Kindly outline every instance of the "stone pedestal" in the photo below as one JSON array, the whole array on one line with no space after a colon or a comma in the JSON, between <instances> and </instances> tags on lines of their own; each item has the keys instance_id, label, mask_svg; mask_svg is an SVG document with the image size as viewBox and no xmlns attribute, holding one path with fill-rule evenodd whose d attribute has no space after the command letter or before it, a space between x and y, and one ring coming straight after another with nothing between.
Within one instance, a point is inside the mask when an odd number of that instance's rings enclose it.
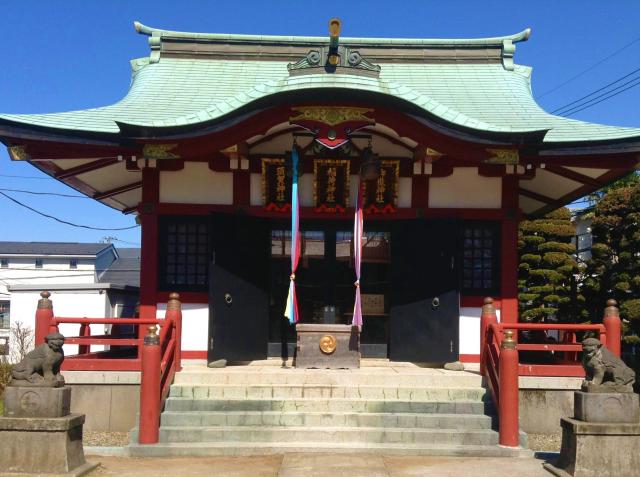
<instances>
[{"instance_id":1,"label":"stone pedestal","mask_svg":"<svg viewBox=\"0 0 640 477\"><path fill-rule=\"evenodd\" d=\"M359 332L357 328L350 325L322 324L296 324L297 342L295 364L296 368L316 368L335 369L360 368Z\"/></svg>"},{"instance_id":2,"label":"stone pedestal","mask_svg":"<svg viewBox=\"0 0 640 477\"><path fill-rule=\"evenodd\" d=\"M639 396L633 392L619 393L585 392L577 391L574 394L574 419L592 423L640 423L640 409Z\"/></svg>"},{"instance_id":3,"label":"stone pedestal","mask_svg":"<svg viewBox=\"0 0 640 477\"><path fill-rule=\"evenodd\" d=\"M16 475L77 476L85 474L98 465L85 462L82 440L82 432L85 416L80 414L70 414L71 387L7 386L4 393L4 417L0 417L0 475Z\"/></svg>"},{"instance_id":4,"label":"stone pedestal","mask_svg":"<svg viewBox=\"0 0 640 477\"><path fill-rule=\"evenodd\" d=\"M62 387L54 388L50 387L20 386L9 386L5 388L4 397L4 417L45 417L49 418L62 417L70 414L71 391L71 387Z\"/></svg>"},{"instance_id":5,"label":"stone pedestal","mask_svg":"<svg viewBox=\"0 0 640 477\"><path fill-rule=\"evenodd\" d=\"M32 474L43 475L77 476L84 475L98 465L85 462L82 441L82 429L85 415L71 414L63 417L51 418L17 417L6 417L0 418L0 475L28 475Z\"/></svg>"},{"instance_id":6,"label":"stone pedestal","mask_svg":"<svg viewBox=\"0 0 640 477\"><path fill-rule=\"evenodd\" d=\"M562 444L559 460L554 464L544 464L545 468L558 477L637 477L640 467L640 428L639 417L640 413L638 395L631 393L585 392L577 391L574 395L575 418L561 418Z\"/></svg>"}]
</instances>

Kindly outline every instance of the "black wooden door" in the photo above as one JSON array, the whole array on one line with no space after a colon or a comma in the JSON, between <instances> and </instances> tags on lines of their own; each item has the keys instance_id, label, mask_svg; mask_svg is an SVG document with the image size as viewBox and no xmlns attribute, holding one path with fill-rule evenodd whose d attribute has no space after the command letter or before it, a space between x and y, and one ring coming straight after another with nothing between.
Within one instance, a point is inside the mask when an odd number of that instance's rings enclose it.
<instances>
[{"instance_id":1,"label":"black wooden door","mask_svg":"<svg viewBox=\"0 0 640 477\"><path fill-rule=\"evenodd\" d=\"M459 322L459 299L456 252L459 239L457 223L453 221L420 219L397 223L392 235L392 273L390 320L390 359L394 361L404 361L438 363L458 360Z\"/></svg>"},{"instance_id":2,"label":"black wooden door","mask_svg":"<svg viewBox=\"0 0 640 477\"><path fill-rule=\"evenodd\" d=\"M209 342L208 357L209 361L224 359L231 361L244 361L266 359L268 343L268 324L269 308L267 288L269 259L269 230L265 221L255 217L232 215L213 215L211 225L213 250L209 278Z\"/></svg>"}]
</instances>

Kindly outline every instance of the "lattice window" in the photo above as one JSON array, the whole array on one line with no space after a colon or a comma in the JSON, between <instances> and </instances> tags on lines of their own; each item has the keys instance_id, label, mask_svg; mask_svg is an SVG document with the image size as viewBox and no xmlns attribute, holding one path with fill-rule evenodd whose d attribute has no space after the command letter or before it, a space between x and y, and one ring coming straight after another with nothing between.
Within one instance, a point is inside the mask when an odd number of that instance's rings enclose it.
<instances>
[{"instance_id":1,"label":"lattice window","mask_svg":"<svg viewBox=\"0 0 640 477\"><path fill-rule=\"evenodd\" d=\"M206 288L208 281L209 251L209 231L206 221L188 221L177 219L173 220L167 219L163 225L163 243L161 248L160 273L160 282L163 288L173 290L193 290Z\"/></svg>"},{"instance_id":2,"label":"lattice window","mask_svg":"<svg viewBox=\"0 0 640 477\"><path fill-rule=\"evenodd\" d=\"M463 226L462 248L463 252L462 273L462 291L466 294L479 294L494 293L499 289L498 268L498 225L491 223L468 223Z\"/></svg>"}]
</instances>

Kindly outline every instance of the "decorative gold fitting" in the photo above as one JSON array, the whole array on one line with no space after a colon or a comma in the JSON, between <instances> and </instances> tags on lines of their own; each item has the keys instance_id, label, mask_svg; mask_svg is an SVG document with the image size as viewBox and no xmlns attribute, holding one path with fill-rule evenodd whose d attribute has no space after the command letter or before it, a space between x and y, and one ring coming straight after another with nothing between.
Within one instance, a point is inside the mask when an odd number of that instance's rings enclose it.
<instances>
[{"instance_id":1,"label":"decorative gold fitting","mask_svg":"<svg viewBox=\"0 0 640 477\"><path fill-rule=\"evenodd\" d=\"M40 309L52 309L52 302L49 298L51 294L47 291L42 291L40 294L41 298L38 302L38 304L37 308Z\"/></svg>"},{"instance_id":2,"label":"decorative gold fitting","mask_svg":"<svg viewBox=\"0 0 640 477\"><path fill-rule=\"evenodd\" d=\"M160 339L157 333L157 327L156 325L152 325L148 327L148 331L146 336L144 337L143 341L144 345L159 345Z\"/></svg>"},{"instance_id":3,"label":"decorative gold fitting","mask_svg":"<svg viewBox=\"0 0 640 477\"><path fill-rule=\"evenodd\" d=\"M329 33L331 37L337 37L340 35L341 31L341 20L338 18L331 18L329 22Z\"/></svg>"},{"instance_id":4,"label":"decorative gold fitting","mask_svg":"<svg viewBox=\"0 0 640 477\"><path fill-rule=\"evenodd\" d=\"M604 317L608 317L612 316L615 317L619 317L619 310L617 306L618 302L614 299L609 299L606 304L607 306L605 309Z\"/></svg>"},{"instance_id":5,"label":"decorative gold fitting","mask_svg":"<svg viewBox=\"0 0 640 477\"><path fill-rule=\"evenodd\" d=\"M341 58L337 55L330 55L328 59L330 65L331 64L333 66L337 66L339 63L339 59Z\"/></svg>"},{"instance_id":6,"label":"decorative gold fitting","mask_svg":"<svg viewBox=\"0 0 640 477\"><path fill-rule=\"evenodd\" d=\"M483 302L482 313L485 314L495 314L495 309L493 303L493 298L489 297L485 297Z\"/></svg>"},{"instance_id":7,"label":"decorative gold fitting","mask_svg":"<svg viewBox=\"0 0 640 477\"><path fill-rule=\"evenodd\" d=\"M335 337L331 335L325 335L320 339L319 344L320 350L325 354L329 354L333 353L336 349L337 345L337 341Z\"/></svg>"},{"instance_id":8,"label":"decorative gold fitting","mask_svg":"<svg viewBox=\"0 0 640 477\"><path fill-rule=\"evenodd\" d=\"M513 334L514 334L512 330L505 330L504 333L504 338L501 344L501 349L516 349L516 343L514 339L513 338Z\"/></svg>"},{"instance_id":9,"label":"decorative gold fitting","mask_svg":"<svg viewBox=\"0 0 640 477\"><path fill-rule=\"evenodd\" d=\"M167 303L167 310L180 310L181 308L180 296L177 292L173 292L169 294L169 299Z\"/></svg>"},{"instance_id":10,"label":"decorative gold fitting","mask_svg":"<svg viewBox=\"0 0 640 477\"><path fill-rule=\"evenodd\" d=\"M11 146L7 147L10 158L14 161L18 161L29 160L30 157L26 150L26 146L19 145L17 146Z\"/></svg>"}]
</instances>

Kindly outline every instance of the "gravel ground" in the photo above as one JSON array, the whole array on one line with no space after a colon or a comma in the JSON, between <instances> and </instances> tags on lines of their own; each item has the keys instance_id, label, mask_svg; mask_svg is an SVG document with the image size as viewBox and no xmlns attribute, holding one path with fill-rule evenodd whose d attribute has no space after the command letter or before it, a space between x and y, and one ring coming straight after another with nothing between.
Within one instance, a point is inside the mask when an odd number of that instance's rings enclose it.
<instances>
[{"instance_id":1,"label":"gravel ground","mask_svg":"<svg viewBox=\"0 0 640 477\"><path fill-rule=\"evenodd\" d=\"M528 444L530 449L534 451L546 451L559 452L561 445L561 434L528 434Z\"/></svg>"},{"instance_id":2,"label":"gravel ground","mask_svg":"<svg viewBox=\"0 0 640 477\"><path fill-rule=\"evenodd\" d=\"M87 431L83 431L83 442L84 446L120 447L128 445L129 441L129 435L125 432L109 432Z\"/></svg>"},{"instance_id":3,"label":"gravel ground","mask_svg":"<svg viewBox=\"0 0 640 477\"><path fill-rule=\"evenodd\" d=\"M126 446L129 442L129 435L125 432L108 432L84 431L83 436L83 442L85 446L94 446L115 447ZM528 434L528 438L529 448L534 451L548 451L559 452L561 444L561 434Z\"/></svg>"}]
</instances>

